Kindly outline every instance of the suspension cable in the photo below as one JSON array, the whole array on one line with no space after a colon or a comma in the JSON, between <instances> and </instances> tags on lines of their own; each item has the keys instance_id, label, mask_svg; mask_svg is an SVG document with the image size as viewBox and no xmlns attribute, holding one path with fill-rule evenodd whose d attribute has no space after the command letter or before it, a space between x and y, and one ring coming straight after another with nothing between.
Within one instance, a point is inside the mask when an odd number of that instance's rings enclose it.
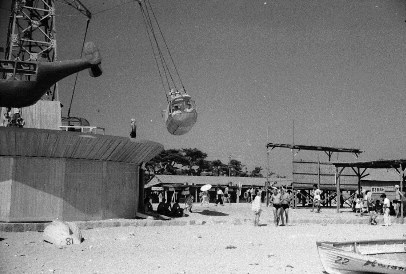
<instances>
[{"instance_id":1,"label":"suspension cable","mask_svg":"<svg viewBox=\"0 0 406 274\"><path fill-rule=\"evenodd\" d=\"M176 65L173 59L172 55L170 51L159 24L151 5L149 0L145 0L145 1L149 6L152 14L156 23L160 34L164 43L169 56L174 67L179 80L181 85L183 89L185 89L183 83Z\"/></svg>"},{"instance_id":2,"label":"suspension cable","mask_svg":"<svg viewBox=\"0 0 406 274\"><path fill-rule=\"evenodd\" d=\"M140 1L138 1L144 21L148 38L152 49L155 62L160 78L163 89L164 92L167 100L167 102L169 102L169 98L167 93L165 89L166 89L164 81L165 77L168 88L169 90L170 88L169 80L166 74L166 71L164 67L162 67L163 72L161 72L161 67L159 64L155 47L158 47L157 48L161 61L161 65L162 63L162 54L159 49L156 39L154 37L155 45L155 46L151 36L154 36L152 24L152 22L145 10ZM165 76L163 74L164 72Z\"/></svg>"},{"instance_id":3,"label":"suspension cable","mask_svg":"<svg viewBox=\"0 0 406 274\"><path fill-rule=\"evenodd\" d=\"M67 116L70 117L70 115L73 99L75 92L78 76L79 73L76 73L74 85L69 107ZM84 37L83 39L81 51L80 58L82 58L83 52L84 47L86 39L89 26L90 22L90 19L87 19L87 22Z\"/></svg>"}]
</instances>

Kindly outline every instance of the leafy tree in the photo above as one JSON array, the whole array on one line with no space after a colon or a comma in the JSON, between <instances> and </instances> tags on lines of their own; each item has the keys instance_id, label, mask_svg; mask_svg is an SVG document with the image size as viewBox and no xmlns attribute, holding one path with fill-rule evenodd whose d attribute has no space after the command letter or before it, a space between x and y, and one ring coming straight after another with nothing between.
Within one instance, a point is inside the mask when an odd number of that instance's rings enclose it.
<instances>
[{"instance_id":1,"label":"leafy tree","mask_svg":"<svg viewBox=\"0 0 406 274\"><path fill-rule=\"evenodd\" d=\"M198 166L198 174L200 175L201 172L207 167L208 167L207 161L204 161L207 156L207 154L203 152L196 148L190 149L192 148L187 148L189 149L183 149L181 153L183 156L184 165L188 167L189 175L191 175L194 173L193 168L193 166Z\"/></svg>"},{"instance_id":2,"label":"leafy tree","mask_svg":"<svg viewBox=\"0 0 406 274\"><path fill-rule=\"evenodd\" d=\"M242 168L243 166L240 161L233 159L231 159L229 165L230 168L232 172L230 172L231 174L229 175L233 176L232 175L236 176L240 176L241 173L242 175Z\"/></svg>"},{"instance_id":3,"label":"leafy tree","mask_svg":"<svg viewBox=\"0 0 406 274\"><path fill-rule=\"evenodd\" d=\"M251 177L263 177L262 173L261 175L262 167L260 166L258 167L253 167L255 168L251 171L250 176Z\"/></svg>"},{"instance_id":4,"label":"leafy tree","mask_svg":"<svg viewBox=\"0 0 406 274\"><path fill-rule=\"evenodd\" d=\"M151 160L146 165L147 170L153 171L155 175L156 174L169 174L173 175L177 174L178 169L175 165L177 164L184 165L187 163L184 158L180 150L176 149L168 149L170 150L165 150Z\"/></svg>"},{"instance_id":5,"label":"leafy tree","mask_svg":"<svg viewBox=\"0 0 406 274\"><path fill-rule=\"evenodd\" d=\"M225 164L221 162L222 161L218 159L216 160L211 161L211 171L218 176L220 176L224 172L228 170L228 166Z\"/></svg>"}]
</instances>

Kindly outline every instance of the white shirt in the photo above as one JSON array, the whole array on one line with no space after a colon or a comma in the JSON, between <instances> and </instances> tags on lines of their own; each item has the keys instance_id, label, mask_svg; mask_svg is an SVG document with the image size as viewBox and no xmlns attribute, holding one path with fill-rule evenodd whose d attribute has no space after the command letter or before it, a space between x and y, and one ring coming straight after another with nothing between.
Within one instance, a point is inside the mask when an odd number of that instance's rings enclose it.
<instances>
[{"instance_id":1,"label":"white shirt","mask_svg":"<svg viewBox=\"0 0 406 274\"><path fill-rule=\"evenodd\" d=\"M257 195L252 203L252 209L253 211L258 212L260 210L261 206L261 197L258 195Z\"/></svg>"},{"instance_id":2,"label":"white shirt","mask_svg":"<svg viewBox=\"0 0 406 274\"><path fill-rule=\"evenodd\" d=\"M320 196L322 192L320 189L316 189L314 192L314 200L320 200L321 198L321 196Z\"/></svg>"},{"instance_id":3,"label":"white shirt","mask_svg":"<svg viewBox=\"0 0 406 274\"><path fill-rule=\"evenodd\" d=\"M390 206L390 200L387 198L385 198L383 203L385 207L386 206L388 209Z\"/></svg>"}]
</instances>

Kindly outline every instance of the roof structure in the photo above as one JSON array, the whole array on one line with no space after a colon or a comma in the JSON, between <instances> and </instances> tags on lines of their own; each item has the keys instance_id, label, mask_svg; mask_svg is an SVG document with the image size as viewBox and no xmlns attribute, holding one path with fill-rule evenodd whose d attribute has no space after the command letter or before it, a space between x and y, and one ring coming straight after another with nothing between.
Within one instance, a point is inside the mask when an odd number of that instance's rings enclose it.
<instances>
[{"instance_id":1,"label":"roof structure","mask_svg":"<svg viewBox=\"0 0 406 274\"><path fill-rule=\"evenodd\" d=\"M400 159L396 160L381 160L362 162L336 162L332 163L337 167L347 167L366 168L382 169L397 168L401 166L404 167L402 168L406 167L406 159Z\"/></svg>"},{"instance_id":2,"label":"roof structure","mask_svg":"<svg viewBox=\"0 0 406 274\"><path fill-rule=\"evenodd\" d=\"M147 188L159 185L186 186L201 186L206 184L210 184L213 186L226 186L231 182L233 187L234 186L242 185L242 187L254 186L255 187L264 187L267 180L267 178L247 177L238 177L216 176L190 176L168 175L157 175L152 179L143 187ZM270 178L271 184L274 183L279 186L290 186L292 182L290 179L282 178Z\"/></svg>"},{"instance_id":3,"label":"roof structure","mask_svg":"<svg viewBox=\"0 0 406 274\"><path fill-rule=\"evenodd\" d=\"M354 148L342 148L332 147L320 146L302 145L286 144L269 143L265 146L272 149L276 147L294 149L301 151L300 150L322 151L324 151L329 157L329 161L331 158L331 156L333 152L339 152L352 153L356 155L357 156L363 152L362 150Z\"/></svg>"}]
</instances>

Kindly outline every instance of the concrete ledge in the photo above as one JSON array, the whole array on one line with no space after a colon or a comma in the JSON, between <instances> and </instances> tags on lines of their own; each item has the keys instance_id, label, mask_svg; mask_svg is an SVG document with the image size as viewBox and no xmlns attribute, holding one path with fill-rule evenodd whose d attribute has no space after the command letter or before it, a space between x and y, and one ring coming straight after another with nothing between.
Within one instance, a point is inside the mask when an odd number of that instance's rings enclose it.
<instances>
[{"instance_id":1,"label":"concrete ledge","mask_svg":"<svg viewBox=\"0 0 406 274\"><path fill-rule=\"evenodd\" d=\"M217 220L210 219L208 220L194 220L174 219L166 221L160 220L136 219L124 219L95 221L81 221L75 222L81 230L100 228L104 228L126 226L142 227L149 226L177 226L200 225L221 225L225 224L240 225L248 224L252 223L253 219L249 219L229 218L231 219ZM323 225L346 224L352 224L369 225L369 218L346 219L342 218L320 219L316 218L301 218L299 219L290 219L290 225L301 225L314 224ZM49 223L0 223L0 232L20 232L33 231L42 232ZM392 224L401 224L401 218L392 218ZM377 218L378 225L383 225L383 218ZM272 220L267 220L268 226L272 224Z\"/></svg>"}]
</instances>

